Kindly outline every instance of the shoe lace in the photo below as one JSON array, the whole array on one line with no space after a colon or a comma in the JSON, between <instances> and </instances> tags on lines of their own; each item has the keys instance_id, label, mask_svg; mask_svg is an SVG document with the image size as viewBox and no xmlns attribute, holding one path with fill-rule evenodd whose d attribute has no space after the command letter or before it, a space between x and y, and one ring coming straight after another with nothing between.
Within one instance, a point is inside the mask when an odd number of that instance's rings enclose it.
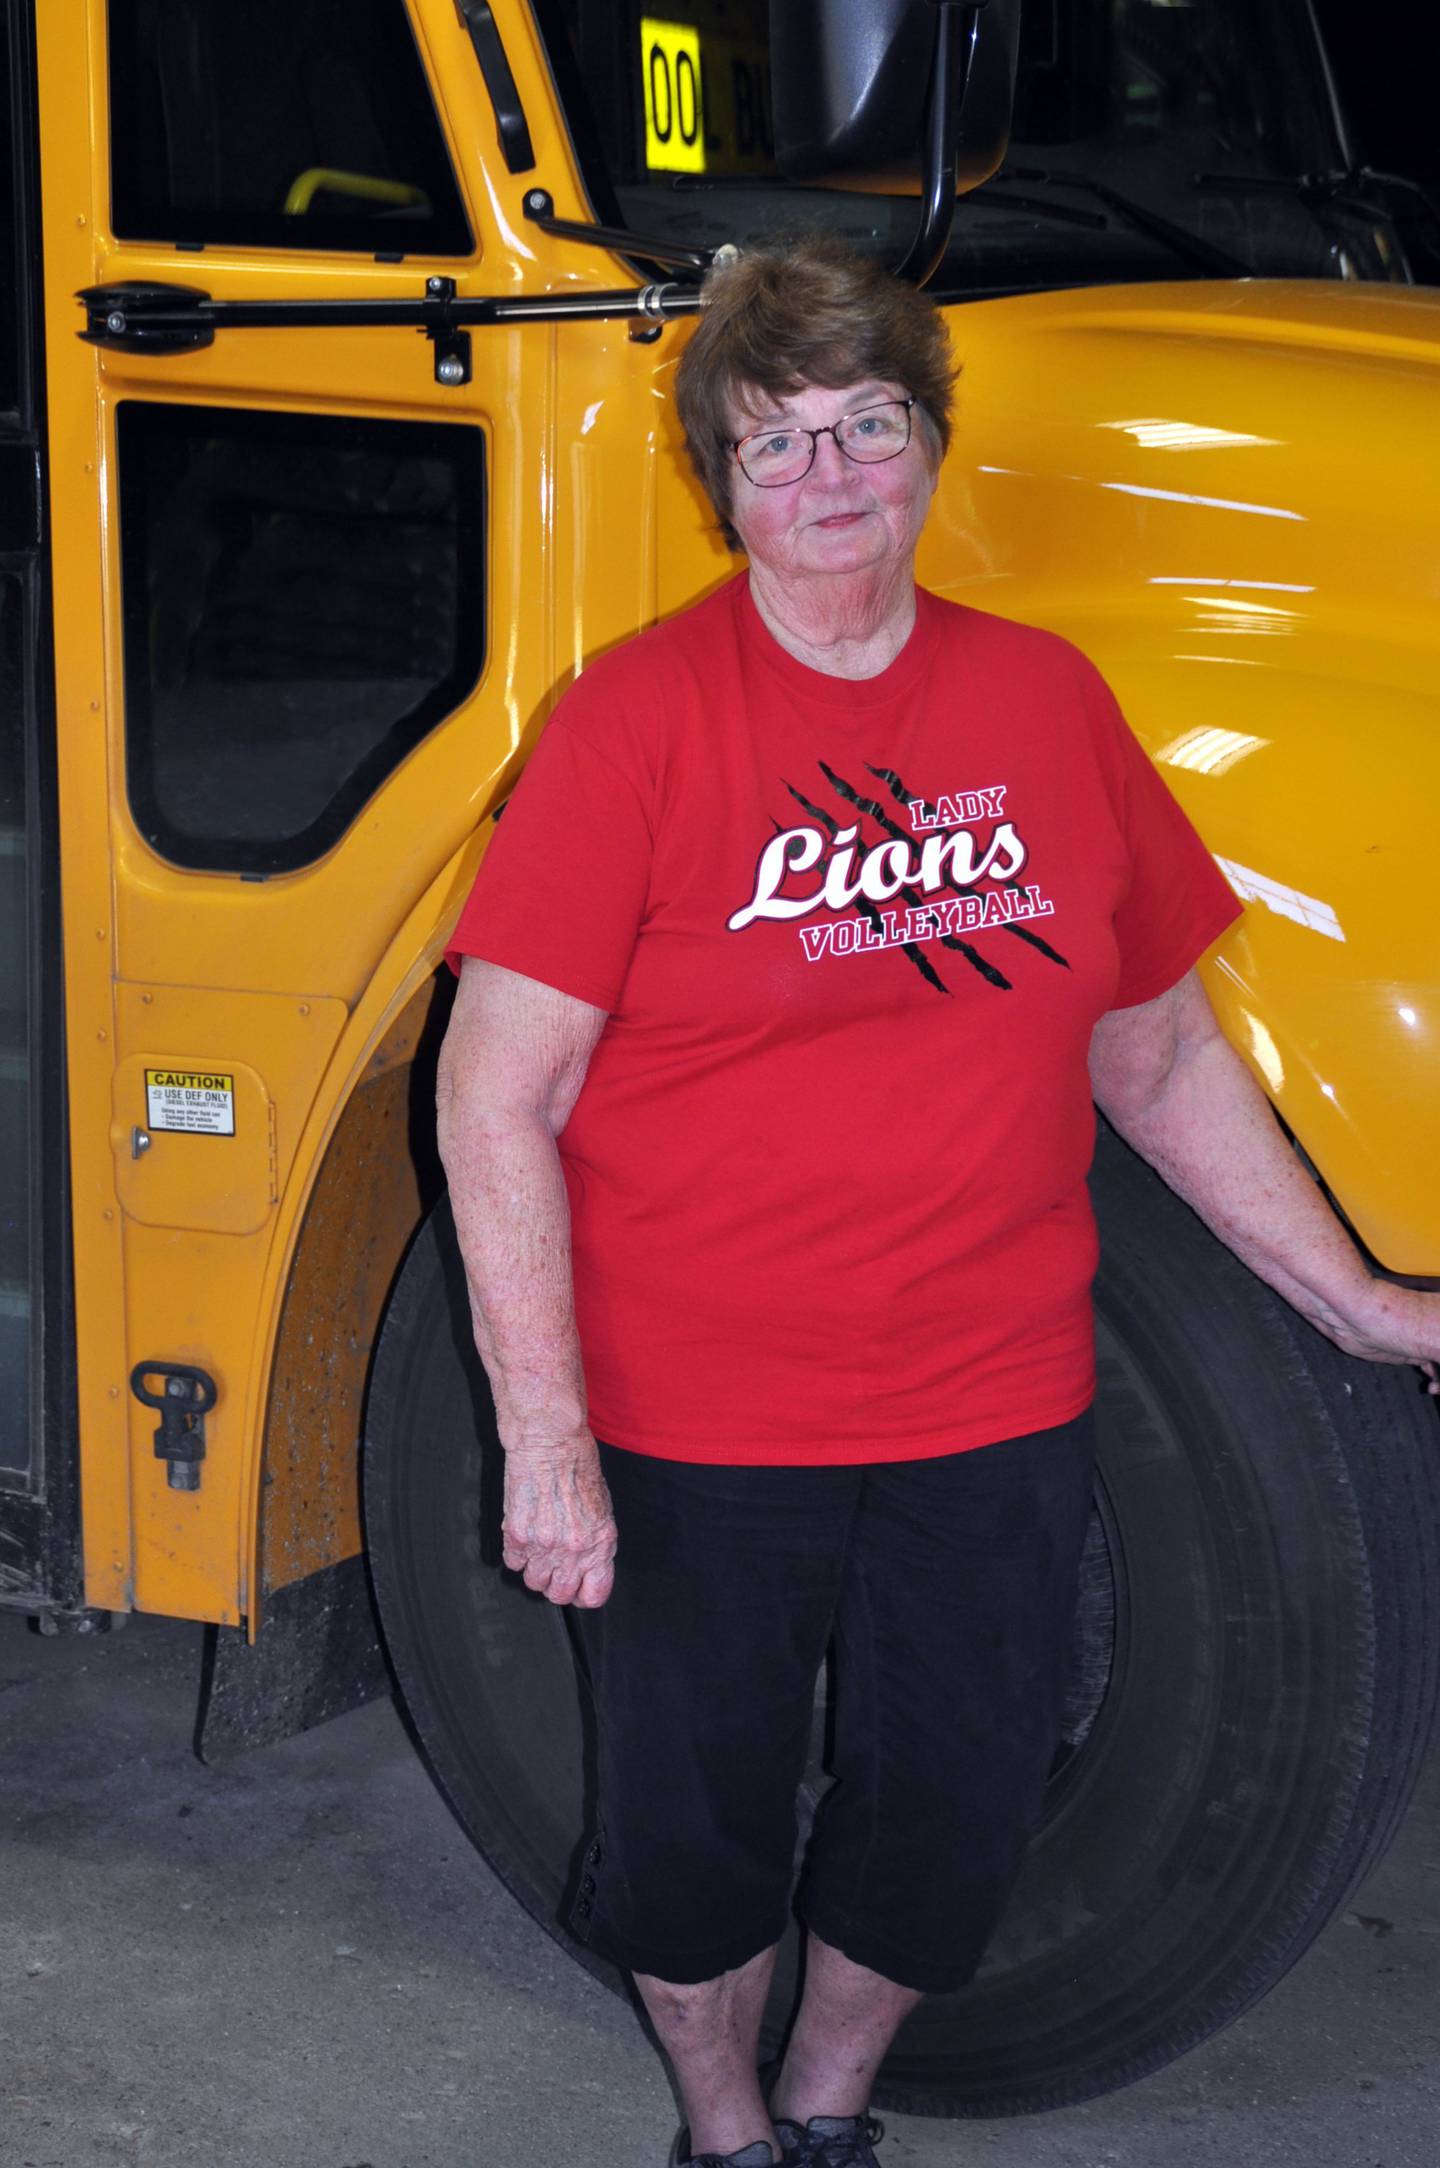
<instances>
[{"instance_id":1,"label":"shoe lace","mask_svg":"<svg viewBox=\"0 0 1440 2168\"><path fill-rule=\"evenodd\" d=\"M729 2155L723 2156L713 2153L707 2153L689 2158L682 2164L682 2168L730 2168L735 2156Z\"/></svg>"},{"instance_id":2,"label":"shoe lace","mask_svg":"<svg viewBox=\"0 0 1440 2168\"><path fill-rule=\"evenodd\" d=\"M875 2168L871 2148L884 2137L884 2125L877 2119L863 2116L855 2118L851 2129L825 2135L815 2134L808 2137L808 2149L799 2156L805 2168Z\"/></svg>"}]
</instances>

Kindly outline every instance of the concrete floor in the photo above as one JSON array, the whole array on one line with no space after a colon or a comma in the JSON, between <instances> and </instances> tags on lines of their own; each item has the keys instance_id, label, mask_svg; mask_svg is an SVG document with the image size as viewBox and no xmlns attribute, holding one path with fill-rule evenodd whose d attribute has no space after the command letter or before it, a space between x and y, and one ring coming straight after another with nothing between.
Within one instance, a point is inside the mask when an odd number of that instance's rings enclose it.
<instances>
[{"instance_id":1,"label":"concrete floor","mask_svg":"<svg viewBox=\"0 0 1440 2168\"><path fill-rule=\"evenodd\" d=\"M139 1616L108 1637L43 1639L0 1612L0 2168L661 2168L674 2126L669 2089L629 2010L570 1962L495 1882L434 1790L388 1700L215 1770L190 1753L200 1629ZM1436 2168L1440 2150L1440 1753L1434 1755L1394 1850L1345 1915L1259 2010L1154 2079L1080 2108L1013 2122L953 2123L893 2117L879 2155L886 2168L937 2168L943 2163L1035 2168Z\"/></svg>"}]
</instances>

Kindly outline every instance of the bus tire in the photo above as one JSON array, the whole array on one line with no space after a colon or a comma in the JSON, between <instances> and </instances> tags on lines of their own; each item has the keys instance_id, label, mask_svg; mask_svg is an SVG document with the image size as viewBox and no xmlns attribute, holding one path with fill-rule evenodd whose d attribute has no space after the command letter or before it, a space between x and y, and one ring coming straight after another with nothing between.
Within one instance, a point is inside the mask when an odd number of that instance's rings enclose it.
<instances>
[{"instance_id":1,"label":"bus tire","mask_svg":"<svg viewBox=\"0 0 1440 2168\"><path fill-rule=\"evenodd\" d=\"M1381 1857L1413 1788L1430 1731L1440 1658L1440 1426L1416 1371L1347 1359L1272 1296L1122 1144L1102 1133L1092 1185L1104 1246L1097 1288L1099 1463L1063 1741L1020 1884L978 1977L958 1993L927 1999L904 2026L881 2073L877 2104L926 2115L991 2117L1061 2107L1130 2083L1187 2051L1264 1996ZM534 1918L602 1978L616 1975L565 1936L558 1917L579 1863L591 1728L564 1616L499 1565L500 1456L487 1384L471 1344L464 1281L445 1204L422 1228L398 1281L376 1355L363 1449L366 1541L383 1631L401 1695L432 1773L473 1841ZM784 1945L765 2033L773 2048L795 1987L797 1936Z\"/></svg>"}]
</instances>

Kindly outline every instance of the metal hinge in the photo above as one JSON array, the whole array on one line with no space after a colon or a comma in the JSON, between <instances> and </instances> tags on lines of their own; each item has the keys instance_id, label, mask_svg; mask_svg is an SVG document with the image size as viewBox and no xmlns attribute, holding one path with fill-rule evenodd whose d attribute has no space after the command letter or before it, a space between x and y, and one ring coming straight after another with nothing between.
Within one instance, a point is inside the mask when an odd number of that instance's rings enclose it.
<instances>
[{"instance_id":1,"label":"metal hinge","mask_svg":"<svg viewBox=\"0 0 1440 2168\"><path fill-rule=\"evenodd\" d=\"M76 296L86 310L86 328L79 335L84 342L123 351L167 354L199 350L213 343L214 325L208 313L211 298L203 289L162 282L124 282L82 289Z\"/></svg>"}]
</instances>

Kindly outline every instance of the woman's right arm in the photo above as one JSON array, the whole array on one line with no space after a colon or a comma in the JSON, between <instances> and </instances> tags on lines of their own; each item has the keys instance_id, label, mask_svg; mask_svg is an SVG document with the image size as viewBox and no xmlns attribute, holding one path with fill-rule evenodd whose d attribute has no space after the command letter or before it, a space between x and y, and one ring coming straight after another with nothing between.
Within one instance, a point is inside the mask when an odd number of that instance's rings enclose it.
<instances>
[{"instance_id":1,"label":"woman's right arm","mask_svg":"<svg viewBox=\"0 0 1440 2168\"><path fill-rule=\"evenodd\" d=\"M439 1060L436 1128L469 1288L476 1343L490 1381L505 1458L504 1560L550 1601L596 1608L612 1589L615 1529L588 1414L574 1311L568 1202L556 1142L572 1111L607 1012L510 970L467 956Z\"/></svg>"}]
</instances>

